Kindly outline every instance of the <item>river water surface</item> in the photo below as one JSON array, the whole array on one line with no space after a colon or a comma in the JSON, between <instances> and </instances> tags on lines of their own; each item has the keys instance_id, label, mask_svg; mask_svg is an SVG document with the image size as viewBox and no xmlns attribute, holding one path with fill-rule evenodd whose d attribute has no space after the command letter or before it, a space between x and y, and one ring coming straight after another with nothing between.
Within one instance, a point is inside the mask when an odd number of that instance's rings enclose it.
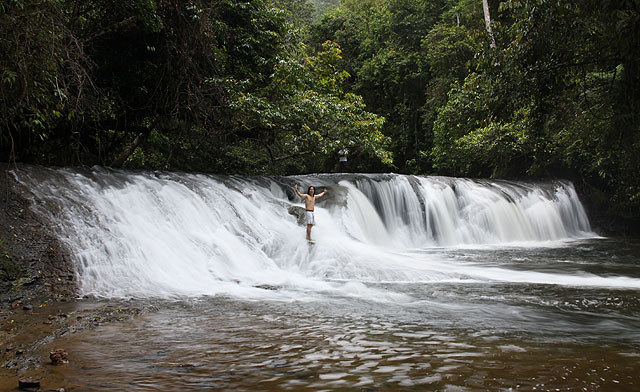
<instances>
[{"instance_id":1,"label":"river water surface","mask_svg":"<svg viewBox=\"0 0 640 392\"><path fill-rule=\"evenodd\" d=\"M363 290L375 290L384 295L381 300L318 293L289 300L240 300L222 296L196 299L151 302L158 310L129 321L103 326L58 340L54 345L65 347L73 360L68 366L55 368L66 386L81 390L144 391L155 390L413 390L466 391L504 390L579 391L631 391L640 389L640 300L637 288L493 281L460 283L349 283ZM594 239L541 248L516 247L452 251L440 250L441 254L475 266L552 274L607 277L615 286L625 279L640 279L639 246L615 240Z\"/></svg>"},{"instance_id":2,"label":"river water surface","mask_svg":"<svg viewBox=\"0 0 640 392\"><path fill-rule=\"evenodd\" d=\"M31 198L33 209L51 223L52 229L72 252L81 295L94 299L80 300L78 307L93 301L125 307L130 300L155 310L129 320L63 336L42 350L65 347L72 361L67 365L48 368L65 388L84 391L247 390L400 390L475 391L498 390L623 391L640 390L640 246L636 243L598 237L593 231L572 184L562 181L539 183L390 175L314 175L294 177L232 177L189 174L40 168L31 166L14 174ZM301 203L291 190L294 183L329 190L316 206L315 245L305 242Z\"/></svg>"}]
</instances>

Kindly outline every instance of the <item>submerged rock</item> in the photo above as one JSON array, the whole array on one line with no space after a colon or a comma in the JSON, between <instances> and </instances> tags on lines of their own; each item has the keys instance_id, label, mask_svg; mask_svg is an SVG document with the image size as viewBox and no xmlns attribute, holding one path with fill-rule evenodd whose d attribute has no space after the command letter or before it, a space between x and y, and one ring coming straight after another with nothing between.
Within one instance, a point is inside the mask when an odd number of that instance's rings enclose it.
<instances>
[{"instance_id":1,"label":"submerged rock","mask_svg":"<svg viewBox=\"0 0 640 392\"><path fill-rule=\"evenodd\" d=\"M39 380L31 379L21 379L18 386L20 390L30 390L39 389L40 387L40 382Z\"/></svg>"}]
</instances>

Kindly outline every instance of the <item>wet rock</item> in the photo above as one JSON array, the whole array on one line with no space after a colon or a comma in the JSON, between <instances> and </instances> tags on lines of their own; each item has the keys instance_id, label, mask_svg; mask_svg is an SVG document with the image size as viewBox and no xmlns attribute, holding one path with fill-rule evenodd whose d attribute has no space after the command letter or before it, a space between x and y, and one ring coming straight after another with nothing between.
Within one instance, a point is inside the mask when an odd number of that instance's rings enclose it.
<instances>
[{"instance_id":1,"label":"wet rock","mask_svg":"<svg viewBox=\"0 0 640 392\"><path fill-rule=\"evenodd\" d=\"M20 390L35 390L40 388L40 381L38 380L27 378L28 379L23 379L19 380L19 384L18 386Z\"/></svg>"},{"instance_id":2,"label":"wet rock","mask_svg":"<svg viewBox=\"0 0 640 392\"><path fill-rule=\"evenodd\" d=\"M58 365L65 364L69 362L68 357L68 353L63 349L57 349L55 350L50 352L50 358L52 362L53 365Z\"/></svg>"},{"instance_id":3,"label":"wet rock","mask_svg":"<svg viewBox=\"0 0 640 392\"><path fill-rule=\"evenodd\" d=\"M288 208L288 213L293 216L297 218L297 223L300 225L304 225L306 224L305 211L306 213L305 208L298 206L292 206Z\"/></svg>"},{"instance_id":4,"label":"wet rock","mask_svg":"<svg viewBox=\"0 0 640 392\"><path fill-rule=\"evenodd\" d=\"M24 310L29 311L33 310L33 306L30 304L26 304L21 308Z\"/></svg>"},{"instance_id":5,"label":"wet rock","mask_svg":"<svg viewBox=\"0 0 640 392\"><path fill-rule=\"evenodd\" d=\"M43 223L42 218L31 210L31 204L23 185L16 181L9 164L0 162L0 174L5 181L0 181L0 216L0 247L2 255L0 259L0 309L9 306L13 309L19 309L28 297L52 297L58 295L68 298L73 298L77 288L70 251L53 234L50 225Z\"/></svg>"},{"instance_id":6,"label":"wet rock","mask_svg":"<svg viewBox=\"0 0 640 392\"><path fill-rule=\"evenodd\" d=\"M265 284L262 284L258 285L254 285L255 288L259 288L261 289L275 291L279 289L279 287L274 285Z\"/></svg>"}]
</instances>

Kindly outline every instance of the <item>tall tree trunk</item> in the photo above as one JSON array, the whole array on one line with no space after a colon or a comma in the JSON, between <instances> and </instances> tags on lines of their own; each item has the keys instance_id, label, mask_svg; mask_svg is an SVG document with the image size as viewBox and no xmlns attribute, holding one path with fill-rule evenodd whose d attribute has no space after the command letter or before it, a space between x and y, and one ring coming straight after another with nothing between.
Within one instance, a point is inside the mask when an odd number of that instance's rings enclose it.
<instances>
[{"instance_id":1,"label":"tall tree trunk","mask_svg":"<svg viewBox=\"0 0 640 392\"><path fill-rule=\"evenodd\" d=\"M491 26L491 20L488 2L488 0L482 0L483 4L483 9L486 28L489 35L489 37L491 41L490 45L492 48L496 48L496 44Z\"/></svg>"}]
</instances>

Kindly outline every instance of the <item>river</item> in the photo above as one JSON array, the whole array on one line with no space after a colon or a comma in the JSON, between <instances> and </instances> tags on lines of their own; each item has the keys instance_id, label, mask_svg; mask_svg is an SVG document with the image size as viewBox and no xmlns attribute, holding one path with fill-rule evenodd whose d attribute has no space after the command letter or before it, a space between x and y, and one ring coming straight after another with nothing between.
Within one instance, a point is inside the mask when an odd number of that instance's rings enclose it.
<instances>
[{"instance_id":1,"label":"river","mask_svg":"<svg viewBox=\"0 0 640 392\"><path fill-rule=\"evenodd\" d=\"M155 310L129 320L103 325L60 338L42 350L65 347L73 360L52 370L58 383L74 390L412 390L477 391L494 390L625 391L640 389L640 245L634 242L603 238L593 233L572 184L560 181L535 183L386 175L325 175L290 177L230 177L187 174L33 168L15 176L31 193L34 208L52 222L52 228L72 250L83 302L107 303L116 306L134 301ZM295 183L329 188L327 197L318 201L313 244L307 244L298 217L300 203L289 189Z\"/></svg>"}]
</instances>

